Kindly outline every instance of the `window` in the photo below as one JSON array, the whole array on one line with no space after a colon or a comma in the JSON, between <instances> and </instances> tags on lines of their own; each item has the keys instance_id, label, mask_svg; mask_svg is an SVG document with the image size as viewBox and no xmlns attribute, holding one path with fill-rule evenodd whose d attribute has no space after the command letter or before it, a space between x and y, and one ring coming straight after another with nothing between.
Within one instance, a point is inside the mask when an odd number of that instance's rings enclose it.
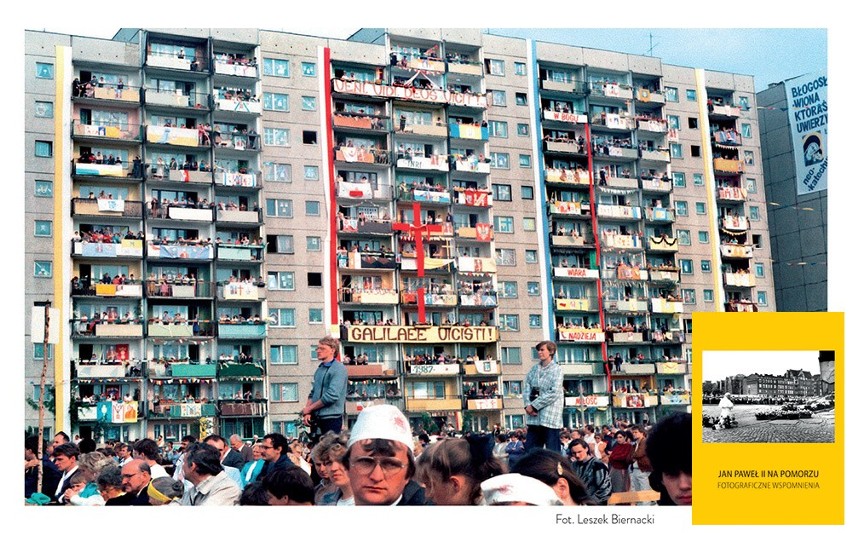
<instances>
[{"instance_id":1,"label":"window","mask_svg":"<svg viewBox=\"0 0 852 533\"><path fill-rule=\"evenodd\" d=\"M313 96L302 96L302 109L308 111L315 111L317 107L317 98Z\"/></svg>"},{"instance_id":2,"label":"window","mask_svg":"<svg viewBox=\"0 0 852 533\"><path fill-rule=\"evenodd\" d=\"M693 274L693 260L689 259L680 259L680 267L683 274L688 275Z\"/></svg>"},{"instance_id":3,"label":"window","mask_svg":"<svg viewBox=\"0 0 852 533\"><path fill-rule=\"evenodd\" d=\"M669 124L670 129L676 130L680 130L679 116L675 115L667 115L667 119Z\"/></svg>"},{"instance_id":4,"label":"window","mask_svg":"<svg viewBox=\"0 0 852 533\"><path fill-rule=\"evenodd\" d=\"M751 138L752 136L752 128L750 123L743 123L741 124L742 128L742 137L745 138Z\"/></svg>"},{"instance_id":5,"label":"window","mask_svg":"<svg viewBox=\"0 0 852 533\"><path fill-rule=\"evenodd\" d=\"M701 215L706 215L706 203L704 202L696 202L695 207L696 214Z\"/></svg>"},{"instance_id":6,"label":"window","mask_svg":"<svg viewBox=\"0 0 852 533\"><path fill-rule=\"evenodd\" d=\"M689 230L677 229L677 235L678 241L680 245L684 245L686 246L691 245L691 236Z\"/></svg>"},{"instance_id":7,"label":"window","mask_svg":"<svg viewBox=\"0 0 852 533\"><path fill-rule=\"evenodd\" d=\"M507 105L506 100L506 95L505 91L495 90L490 90L486 93L490 93L492 97L492 105L495 106L505 107Z\"/></svg>"},{"instance_id":8,"label":"window","mask_svg":"<svg viewBox=\"0 0 852 533\"><path fill-rule=\"evenodd\" d=\"M749 219L757 221L760 220L760 214L759 207L757 206L749 206Z\"/></svg>"},{"instance_id":9,"label":"window","mask_svg":"<svg viewBox=\"0 0 852 533\"><path fill-rule=\"evenodd\" d=\"M698 239L699 243L703 243L704 244L709 243L709 232L705 231L699 231L698 234Z\"/></svg>"},{"instance_id":10,"label":"window","mask_svg":"<svg viewBox=\"0 0 852 533\"><path fill-rule=\"evenodd\" d=\"M270 308L269 313L270 327L295 327L295 309L289 308Z\"/></svg>"},{"instance_id":11,"label":"window","mask_svg":"<svg viewBox=\"0 0 852 533\"><path fill-rule=\"evenodd\" d=\"M263 75L278 77L290 77L290 71L289 60L283 59L263 58Z\"/></svg>"},{"instance_id":12,"label":"window","mask_svg":"<svg viewBox=\"0 0 852 533\"><path fill-rule=\"evenodd\" d=\"M531 156L528 154L519 154L519 167L524 168L530 168L531 166Z\"/></svg>"},{"instance_id":13,"label":"window","mask_svg":"<svg viewBox=\"0 0 852 533\"><path fill-rule=\"evenodd\" d=\"M485 59L486 68L486 72L493 75L500 76L505 76L505 64L503 60L491 59Z\"/></svg>"},{"instance_id":14,"label":"window","mask_svg":"<svg viewBox=\"0 0 852 533\"><path fill-rule=\"evenodd\" d=\"M493 218L495 223L494 231L498 233L514 233L514 226L513 217L506 217L498 216Z\"/></svg>"},{"instance_id":15,"label":"window","mask_svg":"<svg viewBox=\"0 0 852 533\"><path fill-rule=\"evenodd\" d=\"M746 189L748 193L757 193L756 180L751 178L747 178L746 181Z\"/></svg>"},{"instance_id":16,"label":"window","mask_svg":"<svg viewBox=\"0 0 852 533\"><path fill-rule=\"evenodd\" d=\"M534 217L523 217L523 231L536 231L536 221Z\"/></svg>"},{"instance_id":17,"label":"window","mask_svg":"<svg viewBox=\"0 0 852 533\"><path fill-rule=\"evenodd\" d=\"M685 174L681 172L672 172L673 185L674 187L683 188L685 187Z\"/></svg>"},{"instance_id":18,"label":"window","mask_svg":"<svg viewBox=\"0 0 852 533\"><path fill-rule=\"evenodd\" d=\"M767 293L764 291L757 291L757 302L758 306L765 307L768 305L767 300Z\"/></svg>"},{"instance_id":19,"label":"window","mask_svg":"<svg viewBox=\"0 0 852 533\"><path fill-rule=\"evenodd\" d=\"M35 180L35 197L46 197L50 198L53 197L53 184L51 181Z\"/></svg>"},{"instance_id":20,"label":"window","mask_svg":"<svg viewBox=\"0 0 852 533\"><path fill-rule=\"evenodd\" d=\"M54 103L47 101L35 101L35 109L34 113L36 117L43 118L53 118L54 114Z\"/></svg>"},{"instance_id":21,"label":"window","mask_svg":"<svg viewBox=\"0 0 852 533\"><path fill-rule=\"evenodd\" d=\"M518 136L529 136L529 125L525 123L518 123L517 126L517 132Z\"/></svg>"},{"instance_id":22,"label":"window","mask_svg":"<svg viewBox=\"0 0 852 533\"><path fill-rule=\"evenodd\" d=\"M52 236L52 221L46 220L34 220L34 236L39 237L48 237Z\"/></svg>"},{"instance_id":23,"label":"window","mask_svg":"<svg viewBox=\"0 0 852 533\"><path fill-rule=\"evenodd\" d=\"M526 250L525 253L525 262L529 264L534 264L538 262L537 250L532 249L530 250Z\"/></svg>"},{"instance_id":24,"label":"window","mask_svg":"<svg viewBox=\"0 0 852 533\"><path fill-rule=\"evenodd\" d=\"M509 169L509 154L505 153L492 153L492 162L494 168L505 169Z\"/></svg>"},{"instance_id":25,"label":"window","mask_svg":"<svg viewBox=\"0 0 852 533\"><path fill-rule=\"evenodd\" d=\"M503 381L503 392L505 397L512 398L522 398L522 381Z\"/></svg>"},{"instance_id":26,"label":"window","mask_svg":"<svg viewBox=\"0 0 852 533\"><path fill-rule=\"evenodd\" d=\"M44 63L36 62L36 78L45 79L54 79L54 65L50 63Z\"/></svg>"},{"instance_id":27,"label":"window","mask_svg":"<svg viewBox=\"0 0 852 533\"><path fill-rule=\"evenodd\" d=\"M754 165L754 152L752 151L748 150L744 151L744 159L745 165L752 166Z\"/></svg>"},{"instance_id":28,"label":"window","mask_svg":"<svg viewBox=\"0 0 852 533\"><path fill-rule=\"evenodd\" d=\"M34 261L34 276L42 278L52 278L52 261Z\"/></svg>"},{"instance_id":29,"label":"window","mask_svg":"<svg viewBox=\"0 0 852 533\"><path fill-rule=\"evenodd\" d=\"M302 72L303 76L308 77L316 77L316 64L313 62L302 62L301 67L302 65Z\"/></svg>"},{"instance_id":30,"label":"window","mask_svg":"<svg viewBox=\"0 0 852 533\"><path fill-rule=\"evenodd\" d=\"M681 289L682 298L685 304L690 304L694 305L696 303L695 294L695 289Z\"/></svg>"},{"instance_id":31,"label":"window","mask_svg":"<svg viewBox=\"0 0 852 533\"><path fill-rule=\"evenodd\" d=\"M33 343L33 360L43 360L44 354L44 343ZM54 348L52 344L48 344L48 359L52 361L54 353Z\"/></svg>"},{"instance_id":32,"label":"window","mask_svg":"<svg viewBox=\"0 0 852 533\"><path fill-rule=\"evenodd\" d=\"M268 250L270 253L293 254L294 252L294 243L292 235L272 235L269 241Z\"/></svg>"},{"instance_id":33,"label":"window","mask_svg":"<svg viewBox=\"0 0 852 533\"><path fill-rule=\"evenodd\" d=\"M527 284L527 291L529 296L540 296L540 283L537 281L528 281Z\"/></svg>"},{"instance_id":34,"label":"window","mask_svg":"<svg viewBox=\"0 0 852 533\"><path fill-rule=\"evenodd\" d=\"M276 217L291 218L293 217L292 204L292 200L280 199L266 199L266 215L270 217Z\"/></svg>"},{"instance_id":35,"label":"window","mask_svg":"<svg viewBox=\"0 0 852 533\"><path fill-rule=\"evenodd\" d=\"M684 333L688 333L686 334L692 333L693 329L692 323L693 323L692 319L684 319Z\"/></svg>"},{"instance_id":36,"label":"window","mask_svg":"<svg viewBox=\"0 0 852 533\"><path fill-rule=\"evenodd\" d=\"M298 364L298 351L296 345L272 345L269 349L270 364Z\"/></svg>"},{"instance_id":37,"label":"window","mask_svg":"<svg viewBox=\"0 0 852 533\"><path fill-rule=\"evenodd\" d=\"M289 95L277 93L263 93L263 109L268 110L285 112L289 112Z\"/></svg>"},{"instance_id":38,"label":"window","mask_svg":"<svg viewBox=\"0 0 852 533\"><path fill-rule=\"evenodd\" d=\"M747 96L740 96L739 99L739 107L740 107L744 110L748 111L750 109L750 105L749 100Z\"/></svg>"},{"instance_id":39,"label":"window","mask_svg":"<svg viewBox=\"0 0 852 533\"><path fill-rule=\"evenodd\" d=\"M519 331L519 315L513 314L500 314L499 325L500 330L509 331Z\"/></svg>"},{"instance_id":40,"label":"window","mask_svg":"<svg viewBox=\"0 0 852 533\"><path fill-rule=\"evenodd\" d=\"M515 266L516 262L515 249L499 249L499 248L495 250L496 255L495 259L497 265L504 266Z\"/></svg>"},{"instance_id":41,"label":"window","mask_svg":"<svg viewBox=\"0 0 852 533\"><path fill-rule=\"evenodd\" d=\"M688 216L688 203L685 201L675 201L675 209L677 216Z\"/></svg>"},{"instance_id":42,"label":"window","mask_svg":"<svg viewBox=\"0 0 852 533\"><path fill-rule=\"evenodd\" d=\"M307 282L309 287L322 287L322 272L307 272Z\"/></svg>"},{"instance_id":43,"label":"window","mask_svg":"<svg viewBox=\"0 0 852 533\"><path fill-rule=\"evenodd\" d=\"M492 187L494 198L497 201L512 201L511 185L497 184L493 184Z\"/></svg>"},{"instance_id":44,"label":"window","mask_svg":"<svg viewBox=\"0 0 852 533\"><path fill-rule=\"evenodd\" d=\"M688 128L691 129L697 129L698 127L698 119L695 117L688 117Z\"/></svg>"},{"instance_id":45,"label":"window","mask_svg":"<svg viewBox=\"0 0 852 533\"><path fill-rule=\"evenodd\" d=\"M692 89L686 89L685 94L686 92L686 97L687 101L696 101L697 97L696 90Z\"/></svg>"},{"instance_id":46,"label":"window","mask_svg":"<svg viewBox=\"0 0 852 533\"><path fill-rule=\"evenodd\" d=\"M497 285L497 292L499 297L503 298L507 298L516 299L518 295L517 281L499 281Z\"/></svg>"},{"instance_id":47,"label":"window","mask_svg":"<svg viewBox=\"0 0 852 533\"><path fill-rule=\"evenodd\" d=\"M307 236L306 239L306 248L308 252L318 252L322 251L322 238L315 236Z\"/></svg>"},{"instance_id":48,"label":"window","mask_svg":"<svg viewBox=\"0 0 852 533\"><path fill-rule=\"evenodd\" d=\"M758 249L762 248L762 239L761 235L753 234L752 237L752 243L755 248Z\"/></svg>"},{"instance_id":49,"label":"window","mask_svg":"<svg viewBox=\"0 0 852 533\"><path fill-rule=\"evenodd\" d=\"M703 300L706 302L713 302L714 298L713 290L711 289L704 289L703 292Z\"/></svg>"},{"instance_id":50,"label":"window","mask_svg":"<svg viewBox=\"0 0 852 533\"><path fill-rule=\"evenodd\" d=\"M306 200L305 203L305 212L306 216L320 216L320 202L316 201Z\"/></svg>"},{"instance_id":51,"label":"window","mask_svg":"<svg viewBox=\"0 0 852 533\"><path fill-rule=\"evenodd\" d=\"M289 183L291 183L292 169L290 164L268 162L264 163L268 170L264 174L264 181L271 181Z\"/></svg>"},{"instance_id":52,"label":"window","mask_svg":"<svg viewBox=\"0 0 852 533\"><path fill-rule=\"evenodd\" d=\"M679 102L678 89L674 87L665 87L665 100L671 102Z\"/></svg>"},{"instance_id":53,"label":"window","mask_svg":"<svg viewBox=\"0 0 852 533\"><path fill-rule=\"evenodd\" d=\"M35 141L35 157L49 158L53 156L53 143L48 141Z\"/></svg>"},{"instance_id":54,"label":"window","mask_svg":"<svg viewBox=\"0 0 852 533\"><path fill-rule=\"evenodd\" d=\"M765 277L765 268L764 263L755 263L755 276L759 278L761 278Z\"/></svg>"},{"instance_id":55,"label":"window","mask_svg":"<svg viewBox=\"0 0 852 533\"><path fill-rule=\"evenodd\" d=\"M515 70L515 74L521 76L525 76L526 74L526 64L523 62L515 62L514 64Z\"/></svg>"},{"instance_id":56,"label":"window","mask_svg":"<svg viewBox=\"0 0 852 533\"><path fill-rule=\"evenodd\" d=\"M703 174L699 173L694 173L693 176L693 181L694 185L699 186L703 186L704 184L704 179Z\"/></svg>"},{"instance_id":57,"label":"window","mask_svg":"<svg viewBox=\"0 0 852 533\"><path fill-rule=\"evenodd\" d=\"M538 329L542 327L542 318L540 314L529 314L529 327Z\"/></svg>"},{"instance_id":58,"label":"window","mask_svg":"<svg viewBox=\"0 0 852 533\"><path fill-rule=\"evenodd\" d=\"M711 261L709 260L701 260L701 265L700 263L701 270L703 273L707 273L711 272Z\"/></svg>"},{"instance_id":59,"label":"window","mask_svg":"<svg viewBox=\"0 0 852 533\"><path fill-rule=\"evenodd\" d=\"M274 402L299 402L298 383L270 383L270 400Z\"/></svg>"},{"instance_id":60,"label":"window","mask_svg":"<svg viewBox=\"0 0 852 533\"><path fill-rule=\"evenodd\" d=\"M305 130L302 135L303 139L303 144L307 144L316 145L318 142L318 135L316 131Z\"/></svg>"},{"instance_id":61,"label":"window","mask_svg":"<svg viewBox=\"0 0 852 533\"><path fill-rule=\"evenodd\" d=\"M500 138L508 138L508 123L503 121L490 121L488 125L489 132L489 136Z\"/></svg>"},{"instance_id":62,"label":"window","mask_svg":"<svg viewBox=\"0 0 852 533\"><path fill-rule=\"evenodd\" d=\"M501 347L501 363L506 364L520 365L521 361L520 348L516 347Z\"/></svg>"},{"instance_id":63,"label":"window","mask_svg":"<svg viewBox=\"0 0 852 533\"><path fill-rule=\"evenodd\" d=\"M690 148L691 156L694 157L700 157L700 146L696 145L691 145Z\"/></svg>"},{"instance_id":64,"label":"window","mask_svg":"<svg viewBox=\"0 0 852 533\"><path fill-rule=\"evenodd\" d=\"M289 129L273 128L264 128L264 144L271 146L290 146L290 134Z\"/></svg>"},{"instance_id":65,"label":"window","mask_svg":"<svg viewBox=\"0 0 852 533\"><path fill-rule=\"evenodd\" d=\"M269 290L295 290L294 281L294 272L269 272L267 276L267 283Z\"/></svg>"},{"instance_id":66,"label":"window","mask_svg":"<svg viewBox=\"0 0 852 533\"><path fill-rule=\"evenodd\" d=\"M670 153L672 158L682 158L682 145L678 143L670 143Z\"/></svg>"},{"instance_id":67,"label":"window","mask_svg":"<svg viewBox=\"0 0 852 533\"><path fill-rule=\"evenodd\" d=\"M531 186L521 186L521 198L525 200L530 200L534 199L534 188Z\"/></svg>"},{"instance_id":68,"label":"window","mask_svg":"<svg viewBox=\"0 0 852 533\"><path fill-rule=\"evenodd\" d=\"M314 165L304 165L304 177L305 181L319 181L319 167Z\"/></svg>"},{"instance_id":69,"label":"window","mask_svg":"<svg viewBox=\"0 0 852 533\"><path fill-rule=\"evenodd\" d=\"M528 102L527 93L523 92L520 92L516 93L516 105L521 106L527 106Z\"/></svg>"},{"instance_id":70,"label":"window","mask_svg":"<svg viewBox=\"0 0 852 533\"><path fill-rule=\"evenodd\" d=\"M321 324L323 321L323 308L310 308L308 313L309 317L309 324Z\"/></svg>"}]
</instances>

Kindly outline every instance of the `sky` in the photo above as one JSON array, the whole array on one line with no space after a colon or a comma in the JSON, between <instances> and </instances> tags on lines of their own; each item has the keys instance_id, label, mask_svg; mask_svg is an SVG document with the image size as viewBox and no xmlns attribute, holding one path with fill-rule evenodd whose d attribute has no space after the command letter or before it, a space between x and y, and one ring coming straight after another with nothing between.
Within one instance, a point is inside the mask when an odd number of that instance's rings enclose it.
<instances>
[{"instance_id":1,"label":"sky","mask_svg":"<svg viewBox=\"0 0 852 533\"><path fill-rule=\"evenodd\" d=\"M747 375L754 373L780 375L791 369L808 371L814 374L819 374L819 351L705 351L702 355L702 380L707 381L717 381L740 373Z\"/></svg>"}]
</instances>

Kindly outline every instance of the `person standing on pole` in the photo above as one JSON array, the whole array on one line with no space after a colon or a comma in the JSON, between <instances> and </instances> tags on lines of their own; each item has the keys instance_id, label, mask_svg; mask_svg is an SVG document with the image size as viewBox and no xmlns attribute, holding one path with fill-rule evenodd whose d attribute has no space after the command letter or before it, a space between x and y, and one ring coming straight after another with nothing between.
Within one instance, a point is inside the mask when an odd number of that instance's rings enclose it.
<instances>
[{"instance_id":1,"label":"person standing on pole","mask_svg":"<svg viewBox=\"0 0 852 533\"><path fill-rule=\"evenodd\" d=\"M340 433L342 429L348 374L346 368L339 360L340 341L330 335L319 339L316 351L320 364L315 372L309 397L301 413L304 424L318 427L315 439L329 431Z\"/></svg>"},{"instance_id":2,"label":"person standing on pole","mask_svg":"<svg viewBox=\"0 0 852 533\"><path fill-rule=\"evenodd\" d=\"M527 417L527 438L525 446L528 451L535 448L545 448L560 453L560 431L563 425L562 414L564 399L563 372L560 366L553 359L557 348L555 343L551 341L541 341L536 346L540 362L532 368L525 378L523 389L524 406Z\"/></svg>"}]
</instances>

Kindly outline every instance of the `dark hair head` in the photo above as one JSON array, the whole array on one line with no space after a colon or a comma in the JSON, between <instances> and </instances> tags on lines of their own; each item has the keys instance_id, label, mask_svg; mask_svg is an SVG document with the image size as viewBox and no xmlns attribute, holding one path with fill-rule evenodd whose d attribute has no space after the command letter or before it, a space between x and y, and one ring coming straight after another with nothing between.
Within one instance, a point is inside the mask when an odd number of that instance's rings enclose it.
<instances>
[{"instance_id":1,"label":"dark hair head","mask_svg":"<svg viewBox=\"0 0 852 533\"><path fill-rule=\"evenodd\" d=\"M620 435L624 437L627 442L632 441L632 433L628 431L624 430L619 430L616 434L615 433L616 437Z\"/></svg>"},{"instance_id":2,"label":"dark hair head","mask_svg":"<svg viewBox=\"0 0 852 533\"><path fill-rule=\"evenodd\" d=\"M225 446L226 450L228 446L228 442L221 436L217 434L211 434L207 436L203 439L204 444L205 443L214 442L222 442Z\"/></svg>"},{"instance_id":3,"label":"dark hair head","mask_svg":"<svg viewBox=\"0 0 852 533\"><path fill-rule=\"evenodd\" d=\"M495 437L498 442L502 443L507 441L507 435L504 433L498 433Z\"/></svg>"},{"instance_id":4,"label":"dark hair head","mask_svg":"<svg viewBox=\"0 0 852 533\"><path fill-rule=\"evenodd\" d=\"M116 465L111 465L103 468L97 478L97 484L100 489L111 487L121 489L123 480L120 467Z\"/></svg>"},{"instance_id":5,"label":"dark hair head","mask_svg":"<svg viewBox=\"0 0 852 533\"><path fill-rule=\"evenodd\" d=\"M248 484L244 488L239 501L239 506L257 506L268 505L268 494L261 481L257 481Z\"/></svg>"},{"instance_id":6,"label":"dark hair head","mask_svg":"<svg viewBox=\"0 0 852 533\"><path fill-rule=\"evenodd\" d=\"M195 442L187 448L185 459L185 465L190 466L195 465L198 473L204 475L209 475L214 476L223 470L220 461L220 454L218 450L210 444Z\"/></svg>"},{"instance_id":7,"label":"dark hair head","mask_svg":"<svg viewBox=\"0 0 852 533\"><path fill-rule=\"evenodd\" d=\"M159 449L155 441L149 438L144 438L133 444L133 451L143 456L149 460L157 460L159 456Z\"/></svg>"},{"instance_id":8,"label":"dark hair head","mask_svg":"<svg viewBox=\"0 0 852 533\"><path fill-rule=\"evenodd\" d=\"M490 435L470 435L463 438L457 438L447 439L435 445L427 468L445 482L452 476L456 475L465 476L474 482L470 497L470 503L476 502L482 494L478 484L487 479L505 473L502 462L492 455L493 439Z\"/></svg>"},{"instance_id":9,"label":"dark hair head","mask_svg":"<svg viewBox=\"0 0 852 533\"><path fill-rule=\"evenodd\" d=\"M589 445L585 440L581 439L574 439L568 444L568 449L571 450L574 446L581 445L585 450L589 451Z\"/></svg>"},{"instance_id":10,"label":"dark hair head","mask_svg":"<svg viewBox=\"0 0 852 533\"><path fill-rule=\"evenodd\" d=\"M70 442L65 443L55 447L53 452L54 456L58 455L62 455L67 457L76 459L79 455L80 451L77 445Z\"/></svg>"},{"instance_id":11,"label":"dark hair head","mask_svg":"<svg viewBox=\"0 0 852 533\"><path fill-rule=\"evenodd\" d=\"M677 475L682 472L692 474L692 444L691 413L676 413L661 420L655 425L647 439L647 455L652 464L653 470L672 475Z\"/></svg>"},{"instance_id":12,"label":"dark hair head","mask_svg":"<svg viewBox=\"0 0 852 533\"><path fill-rule=\"evenodd\" d=\"M96 443L93 439L89 438L83 438L78 444L81 453L88 453L96 451L97 447Z\"/></svg>"},{"instance_id":13,"label":"dark hair head","mask_svg":"<svg viewBox=\"0 0 852 533\"><path fill-rule=\"evenodd\" d=\"M195 436L191 435L185 435L181 440L182 444L184 441L188 445L197 442L197 438Z\"/></svg>"},{"instance_id":14,"label":"dark hair head","mask_svg":"<svg viewBox=\"0 0 852 533\"><path fill-rule=\"evenodd\" d=\"M64 443L68 443L72 442L68 434L63 431L60 431L55 434L55 437L60 436L64 439Z\"/></svg>"},{"instance_id":15,"label":"dark hair head","mask_svg":"<svg viewBox=\"0 0 852 533\"><path fill-rule=\"evenodd\" d=\"M367 439L358 441L366 452L369 452L376 456L392 457L396 455L397 450L404 449L407 451L408 461L408 469L406 475L408 479L413 478L416 472L416 468L415 459L412 450L402 443L394 440L379 438L374 439ZM350 446L340 460L344 467L349 471L352 447Z\"/></svg>"},{"instance_id":16,"label":"dark hair head","mask_svg":"<svg viewBox=\"0 0 852 533\"><path fill-rule=\"evenodd\" d=\"M554 342L549 340L538 342L535 347L538 351L542 346L546 347L549 352L553 355L555 355L557 351L557 346Z\"/></svg>"},{"instance_id":17,"label":"dark hair head","mask_svg":"<svg viewBox=\"0 0 852 533\"><path fill-rule=\"evenodd\" d=\"M270 439L273 448L281 448L281 453L284 454L289 453L290 451L287 439L285 436L279 433L271 433L264 435L263 440Z\"/></svg>"},{"instance_id":18,"label":"dark hair head","mask_svg":"<svg viewBox=\"0 0 852 533\"><path fill-rule=\"evenodd\" d=\"M312 504L314 499L314 485L307 473L300 467L295 466L277 470L263 478L262 485L265 490L280 500L286 495L292 501L304 504Z\"/></svg>"},{"instance_id":19,"label":"dark hair head","mask_svg":"<svg viewBox=\"0 0 852 533\"><path fill-rule=\"evenodd\" d=\"M589 497L585 485L572 468L569 459L554 451L540 448L535 448L527 452L515 465L511 472L534 478L551 487L555 486L562 477L568 484L570 497L578 505L591 505L595 502Z\"/></svg>"},{"instance_id":20,"label":"dark hair head","mask_svg":"<svg viewBox=\"0 0 852 533\"><path fill-rule=\"evenodd\" d=\"M25 450L31 451L34 455L38 455L38 448L39 440L37 435L31 435L25 439ZM44 451L47 447L47 441L42 441L43 449Z\"/></svg>"},{"instance_id":21,"label":"dark hair head","mask_svg":"<svg viewBox=\"0 0 852 533\"><path fill-rule=\"evenodd\" d=\"M647 435L647 431L644 426L636 424L629 426L629 430L632 432L633 431L638 431L643 435Z\"/></svg>"}]
</instances>

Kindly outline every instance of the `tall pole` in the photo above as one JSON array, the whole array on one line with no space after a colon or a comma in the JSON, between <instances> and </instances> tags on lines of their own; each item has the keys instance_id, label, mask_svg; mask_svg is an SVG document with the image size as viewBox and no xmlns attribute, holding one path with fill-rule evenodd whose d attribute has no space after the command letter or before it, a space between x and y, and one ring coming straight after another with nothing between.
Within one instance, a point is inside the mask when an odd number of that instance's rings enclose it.
<instances>
[{"instance_id":1,"label":"tall pole","mask_svg":"<svg viewBox=\"0 0 852 533\"><path fill-rule=\"evenodd\" d=\"M44 420L46 376L48 366L49 346L49 320L50 301L44 302L44 328L43 351L43 363L40 381L39 412L38 439L38 451L37 455L38 461L37 492L41 492L42 488L43 472L44 432Z\"/></svg>"}]
</instances>

